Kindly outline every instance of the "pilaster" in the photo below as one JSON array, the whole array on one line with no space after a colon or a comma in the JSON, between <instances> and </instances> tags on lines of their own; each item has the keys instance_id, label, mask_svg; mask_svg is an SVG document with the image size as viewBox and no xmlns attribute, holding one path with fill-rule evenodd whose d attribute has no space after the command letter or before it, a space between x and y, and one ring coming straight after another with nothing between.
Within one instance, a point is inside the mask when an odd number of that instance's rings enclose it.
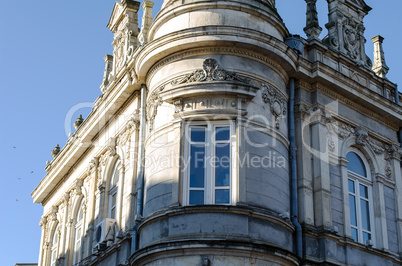
<instances>
[{"instance_id":1,"label":"pilaster","mask_svg":"<svg viewBox=\"0 0 402 266\"><path fill-rule=\"evenodd\" d=\"M375 179L373 183L373 200L375 223L376 235L375 240L376 238L376 248L384 250L389 250L387 222L386 219L385 196L384 193L384 183L385 177L379 174L376 174Z\"/></svg>"},{"instance_id":2,"label":"pilaster","mask_svg":"<svg viewBox=\"0 0 402 266\"><path fill-rule=\"evenodd\" d=\"M299 203L298 201L299 215L299 222L310 225L314 225L314 201L313 190L312 167L312 156L311 149L305 147L311 147L310 125L308 118L310 114L310 107L306 103L300 102L295 105L295 122L297 146L297 155L298 193Z\"/></svg>"},{"instance_id":3,"label":"pilaster","mask_svg":"<svg viewBox=\"0 0 402 266\"><path fill-rule=\"evenodd\" d=\"M313 155L312 169L313 177L314 201L315 224L317 227L330 228L332 225L331 191L330 189L329 158L327 148L327 127L326 125L327 121L325 115L325 111L317 108L316 115L315 122L311 123L310 130L311 128L311 151Z\"/></svg>"},{"instance_id":4,"label":"pilaster","mask_svg":"<svg viewBox=\"0 0 402 266\"><path fill-rule=\"evenodd\" d=\"M38 265L39 266L45 265L44 255L44 251L45 239L47 227L47 217L43 216L42 217L39 223L39 224L41 228L41 237L39 254Z\"/></svg>"}]
</instances>

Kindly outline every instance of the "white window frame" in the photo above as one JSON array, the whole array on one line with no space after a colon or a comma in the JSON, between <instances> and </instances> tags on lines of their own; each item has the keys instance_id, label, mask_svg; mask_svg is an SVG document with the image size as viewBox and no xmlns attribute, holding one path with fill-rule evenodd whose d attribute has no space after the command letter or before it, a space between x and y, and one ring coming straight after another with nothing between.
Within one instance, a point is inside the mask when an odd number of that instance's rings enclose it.
<instances>
[{"instance_id":1,"label":"white window frame","mask_svg":"<svg viewBox=\"0 0 402 266\"><path fill-rule=\"evenodd\" d=\"M357 226L353 226L351 220L351 216L349 220L350 222L349 226L352 233L352 228L357 229L358 235L358 240L357 242L365 245L368 243L363 243L363 232L369 233L371 235L371 239L374 247L376 242L375 239L374 209L373 204L373 183L371 179L370 167L364 155L362 155L359 151L355 150L351 150L347 152L351 152L355 153L362 161L364 167L366 171L366 177L360 175L347 169L347 185L349 185L349 180L353 181L354 185L355 193L351 193L349 190L349 186L345 189L348 191L349 213L350 217L350 206L349 195L355 196L355 207L357 223ZM364 230L362 224L361 205L360 200L365 198L361 197L360 192L360 185L367 187L368 191L369 213L369 217L370 227L371 231Z\"/></svg>"},{"instance_id":2,"label":"white window frame","mask_svg":"<svg viewBox=\"0 0 402 266\"><path fill-rule=\"evenodd\" d=\"M114 219L118 218L117 217L117 211L118 193L118 189L121 178L120 172L120 161L116 161L113 168L111 175L109 186L108 199L108 215L107 217ZM119 180L115 183L117 184L113 184L116 175L116 171L119 175ZM113 196L115 196L115 203L113 206L113 202L112 200ZM114 210L114 217L112 217L112 210Z\"/></svg>"},{"instance_id":3,"label":"white window frame","mask_svg":"<svg viewBox=\"0 0 402 266\"><path fill-rule=\"evenodd\" d=\"M205 173L204 189L199 189L204 191L204 205L234 205L236 201L237 182L236 179L236 142L235 123L231 120L226 120L224 121L193 121L185 123L184 142L184 158L182 166L183 166L183 205L190 205L190 182L189 183L190 175L190 154L191 144L197 144L197 142L191 142L191 128L205 128L205 158ZM215 145L225 141L215 141L215 133L217 127L229 127L229 135L230 157L229 161L230 165L230 185L226 187L220 187L217 189L229 189L229 203L225 204L215 204L215 185L213 181L215 178L215 169L212 165L211 158L215 157ZM198 190L193 188L191 190Z\"/></svg>"},{"instance_id":4,"label":"white window frame","mask_svg":"<svg viewBox=\"0 0 402 266\"><path fill-rule=\"evenodd\" d=\"M58 249L58 245L59 241L58 236L59 225L57 225L54 231L54 234L52 240L51 252L50 263L51 266L55 266L57 265Z\"/></svg>"},{"instance_id":5,"label":"white window frame","mask_svg":"<svg viewBox=\"0 0 402 266\"><path fill-rule=\"evenodd\" d=\"M83 228L84 220L84 216L85 216L83 208L83 202L81 202L78 209L75 227L74 236L73 261L73 265L77 265L80 262L81 258L83 232L84 226ZM82 213L82 217L83 218L79 219L79 215L81 211Z\"/></svg>"}]
</instances>

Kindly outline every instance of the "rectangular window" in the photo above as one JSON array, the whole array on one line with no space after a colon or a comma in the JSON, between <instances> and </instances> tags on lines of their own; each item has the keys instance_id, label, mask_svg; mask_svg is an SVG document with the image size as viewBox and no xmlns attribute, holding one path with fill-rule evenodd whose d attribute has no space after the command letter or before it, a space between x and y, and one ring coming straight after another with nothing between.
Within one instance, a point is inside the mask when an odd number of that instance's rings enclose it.
<instances>
[{"instance_id":1,"label":"rectangular window","mask_svg":"<svg viewBox=\"0 0 402 266\"><path fill-rule=\"evenodd\" d=\"M357 180L348 179L349 195L350 220L351 228L351 235L354 241L366 244L368 240L372 240L371 236L372 234L371 229L371 225L369 193L369 187L361 183Z\"/></svg>"},{"instance_id":2,"label":"rectangular window","mask_svg":"<svg viewBox=\"0 0 402 266\"><path fill-rule=\"evenodd\" d=\"M211 122L207 123L191 123L186 126L186 130L185 161L184 165L185 185L185 204L192 205L215 204L232 204L232 198L233 180L232 182L233 170L232 156L233 148L233 123Z\"/></svg>"}]
</instances>

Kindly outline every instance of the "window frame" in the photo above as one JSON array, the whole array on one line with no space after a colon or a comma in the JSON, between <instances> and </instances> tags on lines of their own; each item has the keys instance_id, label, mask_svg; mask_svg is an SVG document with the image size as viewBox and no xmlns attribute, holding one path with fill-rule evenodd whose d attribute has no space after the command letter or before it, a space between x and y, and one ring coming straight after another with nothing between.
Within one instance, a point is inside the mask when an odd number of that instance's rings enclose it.
<instances>
[{"instance_id":1,"label":"window frame","mask_svg":"<svg viewBox=\"0 0 402 266\"><path fill-rule=\"evenodd\" d=\"M121 178L120 175L120 169L119 169L121 164L120 160L117 160L114 164L113 168L112 169L111 175L109 183L108 200L108 204L107 217L113 219L117 220L117 212L118 194L119 186ZM116 171L118 174L118 178L117 183L113 184L115 180L116 175ZM114 206L112 200L114 195L115 201ZM112 217L113 211L114 209L114 217Z\"/></svg>"},{"instance_id":2,"label":"window frame","mask_svg":"<svg viewBox=\"0 0 402 266\"><path fill-rule=\"evenodd\" d=\"M218 121L191 121L185 122L184 131L184 158L182 166L183 166L183 205L188 206L215 205L234 205L236 201L235 192L237 188L236 175L236 159L235 155L236 149L236 139L235 122L232 120L220 120ZM190 204L190 161L191 145L205 144L204 177L204 187L201 189L191 188L191 190L204 190L204 204ZM217 144L224 144L225 141L228 144L230 149L229 168L229 186L216 186L214 181L215 179L215 168L212 164L211 159L215 157ZM229 189L229 203L215 203L215 191L218 189ZM205 128L205 142L199 142L191 141L191 128ZM216 129L220 127L229 127L229 140L216 141Z\"/></svg>"},{"instance_id":3,"label":"window frame","mask_svg":"<svg viewBox=\"0 0 402 266\"><path fill-rule=\"evenodd\" d=\"M78 208L75 225L74 228L75 228L74 232L73 253L73 265L77 265L81 260L82 254L82 245L84 226L85 215L83 205L84 207L84 202L82 199L81 201ZM82 214L82 218L80 220L79 218L80 214ZM78 249L77 250L78 243L79 245Z\"/></svg>"},{"instance_id":4,"label":"window frame","mask_svg":"<svg viewBox=\"0 0 402 266\"><path fill-rule=\"evenodd\" d=\"M371 240L374 247L376 242L375 239L374 207L373 206L373 182L371 177L371 173L370 169L369 164L364 155L360 152L354 149L348 151L346 155L352 152L356 154L360 159L366 172L366 177L351 171L347 167L347 186L346 190L348 195L349 218L350 235L355 242L352 233L352 228L357 230L357 242L366 245L363 241L363 232L371 234ZM362 221L361 202L362 199L368 201L369 215L370 231L363 229ZM351 210L351 206L350 197L351 195L355 197L355 202L356 222L356 226L352 225L352 218L350 214ZM361 185L367 188L368 197L367 198L360 196L360 185ZM354 185L354 192L351 192L349 188L349 181L353 181Z\"/></svg>"},{"instance_id":5,"label":"window frame","mask_svg":"<svg viewBox=\"0 0 402 266\"><path fill-rule=\"evenodd\" d=\"M50 266L56 266L57 264L58 253L59 237L58 233L59 229L59 223L55 228L52 239L52 243L50 257Z\"/></svg>"}]
</instances>

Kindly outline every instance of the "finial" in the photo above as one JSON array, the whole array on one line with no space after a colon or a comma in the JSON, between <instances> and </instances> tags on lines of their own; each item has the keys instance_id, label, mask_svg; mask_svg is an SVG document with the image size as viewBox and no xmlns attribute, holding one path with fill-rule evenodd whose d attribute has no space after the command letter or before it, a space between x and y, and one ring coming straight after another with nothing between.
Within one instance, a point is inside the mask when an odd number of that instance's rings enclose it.
<instances>
[{"instance_id":1,"label":"finial","mask_svg":"<svg viewBox=\"0 0 402 266\"><path fill-rule=\"evenodd\" d=\"M370 39L373 41L374 47L374 61L372 69L379 77L384 78L386 78L385 77L389 70L389 68L386 64L385 59L384 52L382 44L384 39L382 36L378 35Z\"/></svg>"},{"instance_id":2,"label":"finial","mask_svg":"<svg viewBox=\"0 0 402 266\"><path fill-rule=\"evenodd\" d=\"M54 158L58 155L60 151L60 147L58 143L53 150L51 152L51 156Z\"/></svg>"},{"instance_id":3,"label":"finial","mask_svg":"<svg viewBox=\"0 0 402 266\"><path fill-rule=\"evenodd\" d=\"M83 122L84 121L81 114L80 114L76 121L74 123L74 125L73 125L76 130L78 129Z\"/></svg>"},{"instance_id":4,"label":"finial","mask_svg":"<svg viewBox=\"0 0 402 266\"><path fill-rule=\"evenodd\" d=\"M317 0L305 0L307 4L306 19L306 27L303 29L309 39L311 39L318 38L322 30L322 29L319 25L317 9L316 8L316 4Z\"/></svg>"}]
</instances>

